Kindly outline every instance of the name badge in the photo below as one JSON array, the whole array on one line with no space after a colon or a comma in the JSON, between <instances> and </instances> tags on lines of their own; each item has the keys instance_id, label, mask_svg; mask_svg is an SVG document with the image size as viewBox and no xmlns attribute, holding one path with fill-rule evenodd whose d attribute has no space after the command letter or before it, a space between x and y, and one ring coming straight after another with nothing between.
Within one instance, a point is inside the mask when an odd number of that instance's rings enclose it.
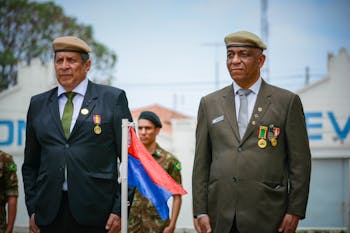
<instances>
[{"instance_id":1,"label":"name badge","mask_svg":"<svg viewBox=\"0 0 350 233\"><path fill-rule=\"evenodd\" d=\"M212 120L212 124L215 124L224 120L224 115L222 115Z\"/></svg>"}]
</instances>

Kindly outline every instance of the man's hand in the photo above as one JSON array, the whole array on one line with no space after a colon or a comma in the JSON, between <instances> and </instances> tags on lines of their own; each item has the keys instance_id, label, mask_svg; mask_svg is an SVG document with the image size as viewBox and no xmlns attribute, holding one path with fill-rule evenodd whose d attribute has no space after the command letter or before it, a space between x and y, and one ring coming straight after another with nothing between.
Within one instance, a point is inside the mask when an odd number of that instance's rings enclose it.
<instances>
[{"instance_id":1,"label":"man's hand","mask_svg":"<svg viewBox=\"0 0 350 233\"><path fill-rule=\"evenodd\" d=\"M108 233L119 233L121 229L121 219L118 215L111 213L109 217L106 225L105 228L106 229Z\"/></svg>"},{"instance_id":2,"label":"man's hand","mask_svg":"<svg viewBox=\"0 0 350 233\"><path fill-rule=\"evenodd\" d=\"M199 233L201 232L199 225L198 220L197 218L193 218L193 222L196 232Z\"/></svg>"},{"instance_id":3,"label":"man's hand","mask_svg":"<svg viewBox=\"0 0 350 233\"><path fill-rule=\"evenodd\" d=\"M210 224L210 220L208 215L204 215L206 216L200 216L202 217L198 218L198 222L200 230L200 233L211 233L212 231Z\"/></svg>"},{"instance_id":4,"label":"man's hand","mask_svg":"<svg viewBox=\"0 0 350 233\"><path fill-rule=\"evenodd\" d=\"M174 233L175 227L174 226L170 226L170 225L166 227L165 228L163 231L163 233Z\"/></svg>"},{"instance_id":5,"label":"man's hand","mask_svg":"<svg viewBox=\"0 0 350 233\"><path fill-rule=\"evenodd\" d=\"M289 214L285 214L285 215L282 222L279 227L278 232L289 233L293 233L295 232L298 225L299 219L299 217L295 215Z\"/></svg>"},{"instance_id":6,"label":"man's hand","mask_svg":"<svg viewBox=\"0 0 350 233\"><path fill-rule=\"evenodd\" d=\"M30 233L40 233L40 230L38 226L36 225L35 220L35 213L33 213L30 218L29 225L29 227Z\"/></svg>"}]
</instances>

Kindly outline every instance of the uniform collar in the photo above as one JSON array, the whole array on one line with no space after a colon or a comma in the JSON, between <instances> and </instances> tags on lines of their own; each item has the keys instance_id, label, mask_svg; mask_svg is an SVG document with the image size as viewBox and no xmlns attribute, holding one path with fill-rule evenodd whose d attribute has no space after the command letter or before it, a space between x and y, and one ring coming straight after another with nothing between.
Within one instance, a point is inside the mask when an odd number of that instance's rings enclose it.
<instances>
[{"instance_id":1,"label":"uniform collar","mask_svg":"<svg viewBox=\"0 0 350 233\"><path fill-rule=\"evenodd\" d=\"M83 96L85 96L86 90L87 90L88 82L88 78L85 78L82 82L77 85L72 91L73 92L77 93ZM57 93L58 97L67 92L62 85L58 84L58 91Z\"/></svg>"},{"instance_id":2,"label":"uniform collar","mask_svg":"<svg viewBox=\"0 0 350 233\"><path fill-rule=\"evenodd\" d=\"M262 82L262 78L260 76L259 79L250 87L248 88L255 94L257 94L258 93ZM233 79L233 88L235 92L234 94L237 95L237 91L240 89L242 89L242 87L240 87Z\"/></svg>"},{"instance_id":3,"label":"uniform collar","mask_svg":"<svg viewBox=\"0 0 350 233\"><path fill-rule=\"evenodd\" d=\"M156 147L154 153L152 155L153 157L158 158L162 157L162 150L158 144L157 142Z\"/></svg>"}]
</instances>

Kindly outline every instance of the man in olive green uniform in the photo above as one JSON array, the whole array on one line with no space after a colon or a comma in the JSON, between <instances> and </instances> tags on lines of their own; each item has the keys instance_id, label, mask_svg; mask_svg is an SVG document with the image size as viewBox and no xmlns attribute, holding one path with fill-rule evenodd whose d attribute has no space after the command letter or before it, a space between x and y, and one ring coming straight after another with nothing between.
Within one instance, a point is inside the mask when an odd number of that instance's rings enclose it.
<instances>
[{"instance_id":1,"label":"man in olive green uniform","mask_svg":"<svg viewBox=\"0 0 350 233\"><path fill-rule=\"evenodd\" d=\"M18 182L16 172L16 165L13 160L12 156L0 150L0 203L1 201L0 210L0 233L5 233L3 232L9 233L13 231L14 224L16 216L17 207L18 187ZM8 216L6 220L6 202L8 206Z\"/></svg>"},{"instance_id":2,"label":"man in olive green uniform","mask_svg":"<svg viewBox=\"0 0 350 233\"><path fill-rule=\"evenodd\" d=\"M198 221L201 232L224 233L294 233L300 220L305 218L309 189L311 169L311 156L304 113L301 101L298 95L267 83L260 74L260 70L263 66L265 59L263 51L267 48L263 41L255 34L245 31L239 31L225 36L227 68L232 79L232 84L205 96L201 100L198 111L195 154L192 179L193 212Z\"/></svg>"},{"instance_id":3,"label":"man in olive green uniform","mask_svg":"<svg viewBox=\"0 0 350 233\"><path fill-rule=\"evenodd\" d=\"M128 230L129 233L173 233L175 229L177 219L180 209L182 200L180 195L174 195L171 215L170 219L163 221L160 217L156 209L153 204L140 194L139 190L136 190L129 217ZM140 114L138 121L138 132L140 140L152 155L153 157L167 172L177 183L181 184L181 172L180 174L181 167L180 163L176 157L159 146L156 142L156 138L162 126L160 119L154 112L146 111Z\"/></svg>"}]
</instances>

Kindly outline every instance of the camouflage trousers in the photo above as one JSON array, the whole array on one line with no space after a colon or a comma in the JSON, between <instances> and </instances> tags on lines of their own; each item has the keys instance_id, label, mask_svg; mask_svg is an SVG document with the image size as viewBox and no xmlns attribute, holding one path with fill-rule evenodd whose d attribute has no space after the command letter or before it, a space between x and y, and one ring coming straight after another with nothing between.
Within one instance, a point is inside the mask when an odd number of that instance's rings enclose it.
<instances>
[{"instance_id":1,"label":"camouflage trousers","mask_svg":"<svg viewBox=\"0 0 350 233\"><path fill-rule=\"evenodd\" d=\"M0 233L6 232L5 231L7 226L6 221L7 220L6 217L6 213L5 204L3 205L1 205L0 210Z\"/></svg>"},{"instance_id":2,"label":"camouflage trousers","mask_svg":"<svg viewBox=\"0 0 350 233\"><path fill-rule=\"evenodd\" d=\"M130 216L128 222L128 232L131 233L162 233L165 228L169 225L170 221L169 219L165 221L161 220L157 212L153 214L151 214L148 212L143 210L139 210L137 211L135 207L133 210L131 210ZM139 213L134 213L137 212Z\"/></svg>"}]
</instances>

